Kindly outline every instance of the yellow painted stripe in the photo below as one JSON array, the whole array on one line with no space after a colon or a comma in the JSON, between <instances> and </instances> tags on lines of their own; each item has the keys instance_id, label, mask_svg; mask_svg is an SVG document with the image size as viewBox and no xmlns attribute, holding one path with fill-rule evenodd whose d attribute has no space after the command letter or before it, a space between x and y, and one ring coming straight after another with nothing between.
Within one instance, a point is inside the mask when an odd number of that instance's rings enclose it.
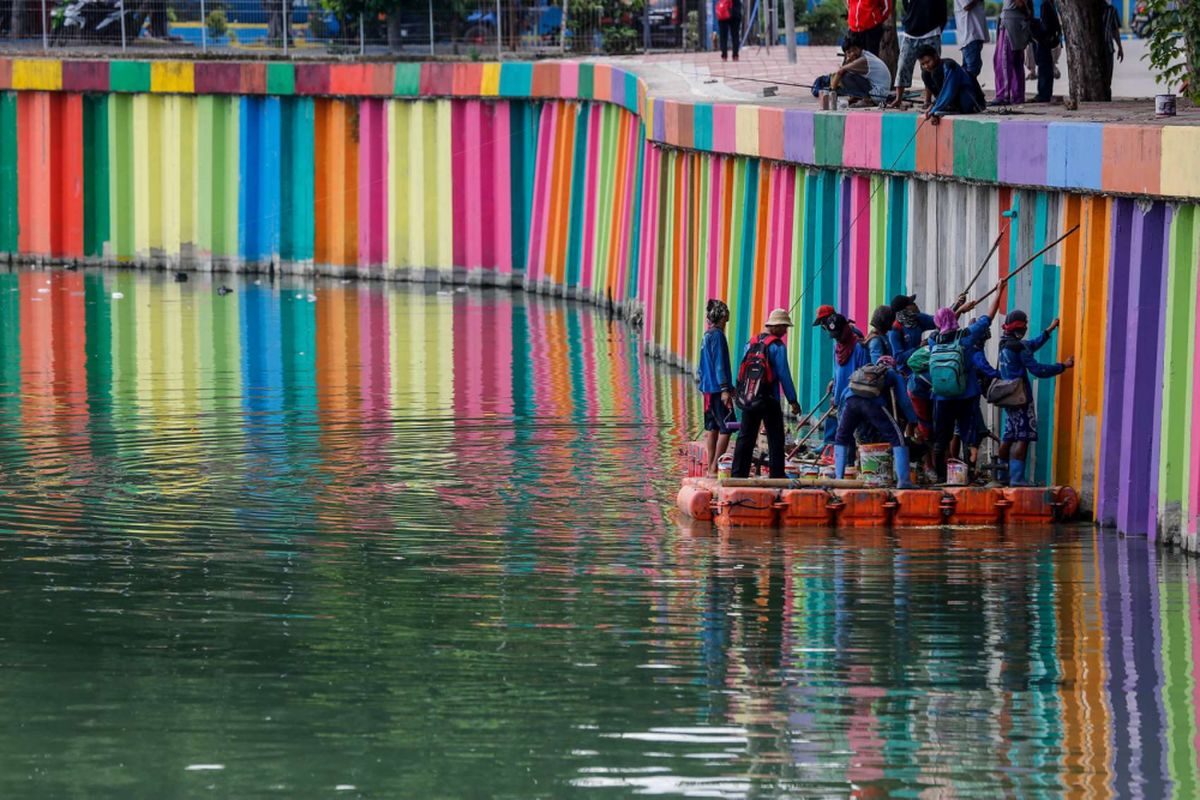
<instances>
[{"instance_id":1,"label":"yellow painted stripe","mask_svg":"<svg viewBox=\"0 0 1200 800\"><path fill-rule=\"evenodd\" d=\"M408 258L409 266L422 267L428 264L426 256L426 222L427 198L425 190L425 167L426 163L424 145L425 137L424 133L426 116L431 104L427 102L417 102L412 105L409 116L408 157L408 193L409 229L412 234L409 239Z\"/></svg>"},{"instance_id":2,"label":"yellow painted stripe","mask_svg":"<svg viewBox=\"0 0 1200 800\"><path fill-rule=\"evenodd\" d=\"M1194 196L1200 183L1200 127L1167 126L1162 129L1160 190L1164 195Z\"/></svg>"},{"instance_id":3,"label":"yellow painted stripe","mask_svg":"<svg viewBox=\"0 0 1200 800\"><path fill-rule=\"evenodd\" d=\"M197 101L195 97L180 97L174 99L178 108L179 120L178 124L179 138L179 229L178 234L181 245L185 243L194 245L197 241L198 225L197 215L198 211L197 195L199 188L197 169Z\"/></svg>"},{"instance_id":4,"label":"yellow painted stripe","mask_svg":"<svg viewBox=\"0 0 1200 800\"><path fill-rule=\"evenodd\" d=\"M189 61L156 61L151 63L150 84L151 93L177 93L190 94L194 92L194 64Z\"/></svg>"},{"instance_id":5,"label":"yellow painted stripe","mask_svg":"<svg viewBox=\"0 0 1200 800\"><path fill-rule=\"evenodd\" d=\"M408 229L409 209L409 155L408 146L411 104L404 102L390 100L387 104L387 130L389 157L388 164L388 222L387 259L390 266L397 267L408 267L409 233Z\"/></svg>"},{"instance_id":6,"label":"yellow painted stripe","mask_svg":"<svg viewBox=\"0 0 1200 800\"><path fill-rule=\"evenodd\" d=\"M150 154L149 97L143 94L132 95L132 134L134 138L133 159L130 166L133 170L133 226L134 244L133 249L136 257L143 258L149 255L152 221L150 189L150 164L154 160ZM157 224L157 207L152 220Z\"/></svg>"},{"instance_id":7,"label":"yellow painted stripe","mask_svg":"<svg viewBox=\"0 0 1200 800\"><path fill-rule=\"evenodd\" d=\"M759 108L751 105L738 105L736 112L736 151L742 154L755 156L759 155Z\"/></svg>"},{"instance_id":8,"label":"yellow painted stripe","mask_svg":"<svg viewBox=\"0 0 1200 800\"><path fill-rule=\"evenodd\" d=\"M34 90L57 91L62 90L62 62L57 60L25 59L20 59L12 61L12 71L11 88L15 90Z\"/></svg>"},{"instance_id":9,"label":"yellow painted stripe","mask_svg":"<svg viewBox=\"0 0 1200 800\"><path fill-rule=\"evenodd\" d=\"M500 71L500 64L496 63L488 63L483 66L483 71L480 92L482 96L497 96L499 93Z\"/></svg>"}]
</instances>

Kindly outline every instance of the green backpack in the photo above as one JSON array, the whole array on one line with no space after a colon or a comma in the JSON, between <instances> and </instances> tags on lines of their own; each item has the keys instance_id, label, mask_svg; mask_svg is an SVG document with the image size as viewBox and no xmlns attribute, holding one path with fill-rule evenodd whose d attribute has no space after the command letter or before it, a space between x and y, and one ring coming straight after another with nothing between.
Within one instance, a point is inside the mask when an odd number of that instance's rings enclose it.
<instances>
[{"instance_id":1,"label":"green backpack","mask_svg":"<svg viewBox=\"0 0 1200 800\"><path fill-rule=\"evenodd\" d=\"M930 383L934 394L946 398L954 398L962 395L967 385L966 357L961 343L962 333L960 332L951 343L931 343L929 349L929 369Z\"/></svg>"}]
</instances>

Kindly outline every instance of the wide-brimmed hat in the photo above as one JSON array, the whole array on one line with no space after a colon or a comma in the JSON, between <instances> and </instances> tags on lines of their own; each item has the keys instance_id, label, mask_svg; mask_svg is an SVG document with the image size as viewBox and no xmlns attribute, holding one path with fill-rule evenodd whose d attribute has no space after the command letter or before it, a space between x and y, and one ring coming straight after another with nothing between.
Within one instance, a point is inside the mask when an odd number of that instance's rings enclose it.
<instances>
[{"instance_id":1,"label":"wide-brimmed hat","mask_svg":"<svg viewBox=\"0 0 1200 800\"><path fill-rule=\"evenodd\" d=\"M777 308L770 312L770 314L764 326L769 327L781 326L792 327L793 324L788 311L782 308Z\"/></svg>"},{"instance_id":2,"label":"wide-brimmed hat","mask_svg":"<svg viewBox=\"0 0 1200 800\"><path fill-rule=\"evenodd\" d=\"M817 327L822 326L823 322L829 317L835 314L836 310L834 306L826 304L827 305L821 305L817 310L813 325L813 327Z\"/></svg>"}]
</instances>

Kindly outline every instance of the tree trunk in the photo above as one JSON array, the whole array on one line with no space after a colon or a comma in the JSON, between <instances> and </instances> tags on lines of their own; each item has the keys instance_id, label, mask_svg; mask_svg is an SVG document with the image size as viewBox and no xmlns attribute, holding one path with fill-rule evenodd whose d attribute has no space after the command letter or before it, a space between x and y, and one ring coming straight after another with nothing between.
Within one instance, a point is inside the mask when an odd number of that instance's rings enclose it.
<instances>
[{"instance_id":1,"label":"tree trunk","mask_svg":"<svg viewBox=\"0 0 1200 800\"><path fill-rule=\"evenodd\" d=\"M885 26L884 32L880 45L879 57L887 66L894 80L897 71L899 58L899 44L897 30L897 1L893 0L891 16Z\"/></svg>"},{"instance_id":2,"label":"tree trunk","mask_svg":"<svg viewBox=\"0 0 1200 800\"><path fill-rule=\"evenodd\" d=\"M387 39L390 52L400 52L404 43L404 39L402 36L402 27L400 14L398 8L387 15Z\"/></svg>"},{"instance_id":3,"label":"tree trunk","mask_svg":"<svg viewBox=\"0 0 1200 800\"><path fill-rule=\"evenodd\" d=\"M1059 0L1058 6L1061 17L1069 78L1069 94L1076 101L1105 101L1106 89L1105 67L1109 44L1103 38L1103 3L1096 0Z\"/></svg>"}]
</instances>

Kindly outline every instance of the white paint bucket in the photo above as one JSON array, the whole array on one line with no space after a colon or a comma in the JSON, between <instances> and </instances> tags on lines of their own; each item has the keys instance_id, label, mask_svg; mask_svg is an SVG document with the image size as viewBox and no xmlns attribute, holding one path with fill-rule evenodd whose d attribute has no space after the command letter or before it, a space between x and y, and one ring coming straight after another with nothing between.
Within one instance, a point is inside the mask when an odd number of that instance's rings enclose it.
<instances>
[{"instance_id":1,"label":"white paint bucket","mask_svg":"<svg viewBox=\"0 0 1200 800\"><path fill-rule=\"evenodd\" d=\"M1155 96L1155 112L1157 117L1172 117L1176 116L1176 96L1173 94L1159 94Z\"/></svg>"},{"instance_id":2,"label":"white paint bucket","mask_svg":"<svg viewBox=\"0 0 1200 800\"><path fill-rule=\"evenodd\" d=\"M962 486L968 484L968 465L964 462L954 459L947 459L947 485Z\"/></svg>"}]
</instances>

